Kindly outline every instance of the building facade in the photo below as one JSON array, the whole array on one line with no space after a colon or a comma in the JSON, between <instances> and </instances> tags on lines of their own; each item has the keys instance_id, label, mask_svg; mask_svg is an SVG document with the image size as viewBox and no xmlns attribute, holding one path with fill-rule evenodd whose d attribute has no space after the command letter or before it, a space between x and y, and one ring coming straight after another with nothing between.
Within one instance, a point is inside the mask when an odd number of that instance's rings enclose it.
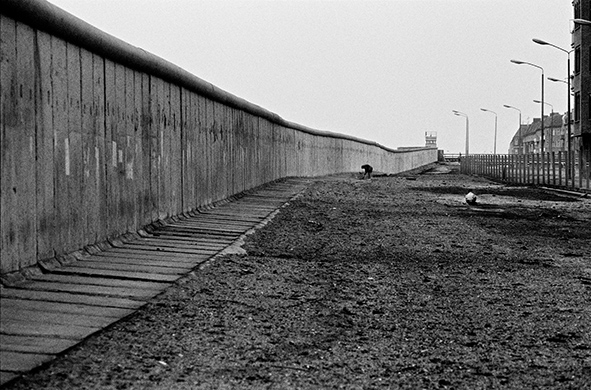
<instances>
[{"instance_id":1,"label":"building facade","mask_svg":"<svg viewBox=\"0 0 591 390\"><path fill-rule=\"evenodd\" d=\"M575 24L572 33L572 47L574 55L574 64L572 76L572 89L574 94L573 117L573 149L581 154L583 161L588 164L591 159L591 25ZM575 0L572 2L574 13L574 19L580 19L591 21L591 1L587 0Z\"/></svg>"},{"instance_id":2,"label":"building facade","mask_svg":"<svg viewBox=\"0 0 591 390\"><path fill-rule=\"evenodd\" d=\"M522 124L513 137L510 144L509 154L520 154L541 153L541 123L540 118L535 118L531 124ZM567 125L566 114L554 113L544 117L544 152L555 152L567 150L567 136L568 132Z\"/></svg>"}]
</instances>

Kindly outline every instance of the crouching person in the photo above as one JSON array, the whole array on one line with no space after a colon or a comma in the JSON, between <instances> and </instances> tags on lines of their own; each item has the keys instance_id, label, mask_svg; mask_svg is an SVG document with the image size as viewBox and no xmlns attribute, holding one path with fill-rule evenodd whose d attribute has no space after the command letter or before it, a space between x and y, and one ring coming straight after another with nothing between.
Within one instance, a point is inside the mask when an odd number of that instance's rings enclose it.
<instances>
[{"instance_id":1,"label":"crouching person","mask_svg":"<svg viewBox=\"0 0 591 390\"><path fill-rule=\"evenodd\" d=\"M373 171L373 169L370 165L366 164L365 164L360 167L364 170L363 177L364 180L366 177L366 175L368 179L371 179L371 175Z\"/></svg>"}]
</instances>

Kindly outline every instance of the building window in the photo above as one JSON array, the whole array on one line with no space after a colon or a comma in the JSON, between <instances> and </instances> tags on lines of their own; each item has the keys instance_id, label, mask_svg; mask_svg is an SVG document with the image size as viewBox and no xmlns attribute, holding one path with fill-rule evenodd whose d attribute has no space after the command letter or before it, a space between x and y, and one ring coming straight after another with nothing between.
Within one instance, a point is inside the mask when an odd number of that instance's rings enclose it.
<instances>
[{"instance_id":1,"label":"building window","mask_svg":"<svg viewBox=\"0 0 591 390\"><path fill-rule=\"evenodd\" d=\"M574 5L574 19L580 19L581 17L581 7L579 2L575 2ZM575 28L577 28L580 26L576 24L575 23Z\"/></svg>"},{"instance_id":2,"label":"building window","mask_svg":"<svg viewBox=\"0 0 591 390\"><path fill-rule=\"evenodd\" d=\"M581 67L581 52L580 47L576 47L578 48L575 48L575 59L574 57L575 62L574 67L575 67L574 72L576 74L580 73Z\"/></svg>"},{"instance_id":3,"label":"building window","mask_svg":"<svg viewBox=\"0 0 591 390\"><path fill-rule=\"evenodd\" d=\"M574 101L574 121L577 122L580 120L580 105L581 103L580 92L575 92Z\"/></svg>"}]
</instances>

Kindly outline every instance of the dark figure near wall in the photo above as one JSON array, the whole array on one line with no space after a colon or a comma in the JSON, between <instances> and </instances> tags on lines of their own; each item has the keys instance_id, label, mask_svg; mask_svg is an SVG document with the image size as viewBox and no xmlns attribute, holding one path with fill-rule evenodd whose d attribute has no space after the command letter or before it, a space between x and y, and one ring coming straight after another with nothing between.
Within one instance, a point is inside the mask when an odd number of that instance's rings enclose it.
<instances>
[{"instance_id":1,"label":"dark figure near wall","mask_svg":"<svg viewBox=\"0 0 591 390\"><path fill-rule=\"evenodd\" d=\"M366 175L368 179L371 179L371 175L373 171L373 169L370 165L366 164L365 164L360 167L364 170L363 179L367 178L366 177Z\"/></svg>"}]
</instances>

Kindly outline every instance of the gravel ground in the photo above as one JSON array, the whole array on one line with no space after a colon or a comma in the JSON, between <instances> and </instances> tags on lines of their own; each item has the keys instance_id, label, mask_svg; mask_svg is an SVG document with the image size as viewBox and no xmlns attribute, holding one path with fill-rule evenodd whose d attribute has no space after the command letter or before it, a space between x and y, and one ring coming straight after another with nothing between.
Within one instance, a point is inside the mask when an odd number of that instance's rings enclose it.
<instances>
[{"instance_id":1,"label":"gravel ground","mask_svg":"<svg viewBox=\"0 0 591 390\"><path fill-rule=\"evenodd\" d=\"M270 224L248 237L245 244L246 255L224 255L188 276L129 318L92 337L46 367L11 384L8 389L282 389L431 388L476 389L591 389L591 200L569 198L531 188L504 186L482 179L451 173L445 167L417 176L376 177L363 181L349 174L317 181L281 211ZM477 206L467 206L463 196L471 189L479 196Z\"/></svg>"}]
</instances>

